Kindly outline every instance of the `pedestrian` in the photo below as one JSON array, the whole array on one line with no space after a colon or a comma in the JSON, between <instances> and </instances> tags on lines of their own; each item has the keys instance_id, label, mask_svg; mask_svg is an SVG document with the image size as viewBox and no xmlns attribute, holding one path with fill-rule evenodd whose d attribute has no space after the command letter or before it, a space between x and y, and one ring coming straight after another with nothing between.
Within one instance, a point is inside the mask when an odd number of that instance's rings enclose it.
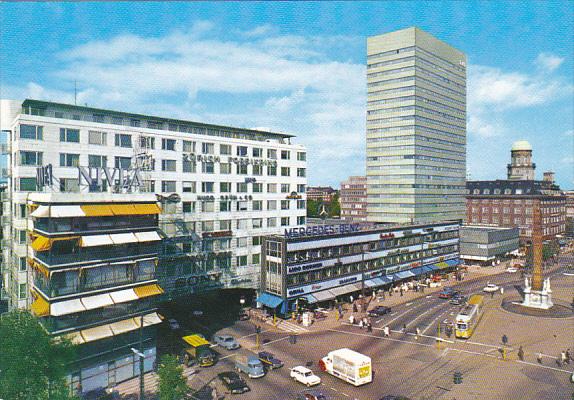
<instances>
[{"instance_id":1,"label":"pedestrian","mask_svg":"<svg viewBox=\"0 0 574 400\"><path fill-rule=\"evenodd\" d=\"M340 315L342 316L343 312L342 305L340 304L338 304L338 310Z\"/></svg>"},{"instance_id":2,"label":"pedestrian","mask_svg":"<svg viewBox=\"0 0 574 400\"><path fill-rule=\"evenodd\" d=\"M424 293L424 285L421 285L421 292Z\"/></svg>"},{"instance_id":3,"label":"pedestrian","mask_svg":"<svg viewBox=\"0 0 574 400\"><path fill-rule=\"evenodd\" d=\"M542 364L542 355L539 351L539 353L537 353L537 362L540 364Z\"/></svg>"},{"instance_id":4,"label":"pedestrian","mask_svg":"<svg viewBox=\"0 0 574 400\"><path fill-rule=\"evenodd\" d=\"M400 295L402 298L403 294L403 288L401 285L400 290Z\"/></svg>"},{"instance_id":5,"label":"pedestrian","mask_svg":"<svg viewBox=\"0 0 574 400\"><path fill-rule=\"evenodd\" d=\"M504 334L503 333L502 340L503 345L507 345L508 341L508 337Z\"/></svg>"},{"instance_id":6,"label":"pedestrian","mask_svg":"<svg viewBox=\"0 0 574 400\"><path fill-rule=\"evenodd\" d=\"M505 294L504 293L504 289L501 285L500 290L501 295Z\"/></svg>"},{"instance_id":7,"label":"pedestrian","mask_svg":"<svg viewBox=\"0 0 574 400\"><path fill-rule=\"evenodd\" d=\"M520 346L517 354L519 359L522 361L524 360L524 353L523 348L524 347Z\"/></svg>"},{"instance_id":8,"label":"pedestrian","mask_svg":"<svg viewBox=\"0 0 574 400\"><path fill-rule=\"evenodd\" d=\"M567 363L566 353L563 350L560 355L560 358L561 364L566 363Z\"/></svg>"},{"instance_id":9,"label":"pedestrian","mask_svg":"<svg viewBox=\"0 0 574 400\"><path fill-rule=\"evenodd\" d=\"M372 326L371 322L367 322L367 330L368 332L372 332Z\"/></svg>"},{"instance_id":10,"label":"pedestrian","mask_svg":"<svg viewBox=\"0 0 574 400\"><path fill-rule=\"evenodd\" d=\"M389 289L389 296L392 297L393 288L391 286Z\"/></svg>"},{"instance_id":11,"label":"pedestrian","mask_svg":"<svg viewBox=\"0 0 574 400\"><path fill-rule=\"evenodd\" d=\"M566 351L565 356L566 354L566 363L568 363L569 364L571 359L572 359L570 350L569 347Z\"/></svg>"},{"instance_id":12,"label":"pedestrian","mask_svg":"<svg viewBox=\"0 0 574 400\"><path fill-rule=\"evenodd\" d=\"M354 325L354 317L355 316L351 315L349 317L349 323L352 325Z\"/></svg>"},{"instance_id":13,"label":"pedestrian","mask_svg":"<svg viewBox=\"0 0 574 400\"><path fill-rule=\"evenodd\" d=\"M350 297L350 302L353 303L354 301L354 299L352 295Z\"/></svg>"},{"instance_id":14,"label":"pedestrian","mask_svg":"<svg viewBox=\"0 0 574 400\"><path fill-rule=\"evenodd\" d=\"M420 336L420 329L417 325L416 330L416 335L419 336Z\"/></svg>"},{"instance_id":15,"label":"pedestrian","mask_svg":"<svg viewBox=\"0 0 574 400\"><path fill-rule=\"evenodd\" d=\"M386 326L383 328L383 332L385 337L389 337L390 335L390 330L388 326Z\"/></svg>"},{"instance_id":16,"label":"pedestrian","mask_svg":"<svg viewBox=\"0 0 574 400\"><path fill-rule=\"evenodd\" d=\"M385 294L384 289L381 294L383 295L381 297L384 302L385 298ZM574 302L573 303L574 305Z\"/></svg>"},{"instance_id":17,"label":"pedestrian","mask_svg":"<svg viewBox=\"0 0 574 400\"><path fill-rule=\"evenodd\" d=\"M403 324L402 332L405 333L407 332L407 329L406 324Z\"/></svg>"},{"instance_id":18,"label":"pedestrian","mask_svg":"<svg viewBox=\"0 0 574 400\"><path fill-rule=\"evenodd\" d=\"M358 311L357 306L354 302L352 308L352 309L354 313L357 313Z\"/></svg>"},{"instance_id":19,"label":"pedestrian","mask_svg":"<svg viewBox=\"0 0 574 400\"><path fill-rule=\"evenodd\" d=\"M360 329L363 329L364 324L364 320L362 318L359 322L359 325Z\"/></svg>"}]
</instances>

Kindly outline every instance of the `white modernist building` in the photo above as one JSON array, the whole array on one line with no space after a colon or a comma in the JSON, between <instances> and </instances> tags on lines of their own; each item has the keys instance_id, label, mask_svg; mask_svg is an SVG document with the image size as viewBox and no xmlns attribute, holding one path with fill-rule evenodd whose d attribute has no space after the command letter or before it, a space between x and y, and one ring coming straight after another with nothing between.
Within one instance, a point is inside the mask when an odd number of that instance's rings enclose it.
<instances>
[{"instance_id":1,"label":"white modernist building","mask_svg":"<svg viewBox=\"0 0 574 400\"><path fill-rule=\"evenodd\" d=\"M8 156L8 188L2 196L3 211L2 226L4 232L2 277L5 290L3 294L12 307L29 307L30 269L26 259L29 239L27 232L27 200L31 192L84 192L113 191L122 193L139 192L155 193L161 205L159 224L165 238L174 238L183 233L202 242L195 258L199 262L184 273L191 277L215 271L221 280L221 287L258 288L262 237L305 224L306 151L302 145L291 144L292 135L193 122L28 99L24 101L1 100L1 128L7 144L3 149ZM182 252L197 253L197 245L177 239L174 243Z\"/></svg>"}]
</instances>

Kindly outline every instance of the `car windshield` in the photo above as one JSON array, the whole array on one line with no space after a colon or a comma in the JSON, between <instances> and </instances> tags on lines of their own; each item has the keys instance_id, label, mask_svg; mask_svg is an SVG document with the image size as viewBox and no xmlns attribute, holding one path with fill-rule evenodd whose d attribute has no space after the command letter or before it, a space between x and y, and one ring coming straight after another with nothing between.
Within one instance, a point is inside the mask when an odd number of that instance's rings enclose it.
<instances>
[{"instance_id":1,"label":"car windshield","mask_svg":"<svg viewBox=\"0 0 574 400\"><path fill-rule=\"evenodd\" d=\"M457 329L462 330L466 330L467 328L467 327L466 323L457 323Z\"/></svg>"},{"instance_id":2,"label":"car windshield","mask_svg":"<svg viewBox=\"0 0 574 400\"><path fill-rule=\"evenodd\" d=\"M305 371L304 376L309 377L313 374L310 372L306 372Z\"/></svg>"},{"instance_id":3,"label":"car windshield","mask_svg":"<svg viewBox=\"0 0 574 400\"><path fill-rule=\"evenodd\" d=\"M224 338L222 339L226 342L231 342L235 339L228 337L226 338Z\"/></svg>"}]
</instances>

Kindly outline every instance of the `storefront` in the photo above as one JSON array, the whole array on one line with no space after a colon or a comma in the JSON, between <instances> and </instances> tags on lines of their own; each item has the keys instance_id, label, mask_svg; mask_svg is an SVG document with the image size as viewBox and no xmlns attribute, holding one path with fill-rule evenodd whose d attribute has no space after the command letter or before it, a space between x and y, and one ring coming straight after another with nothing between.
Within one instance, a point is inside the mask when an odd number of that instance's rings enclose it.
<instances>
[{"instance_id":1,"label":"storefront","mask_svg":"<svg viewBox=\"0 0 574 400\"><path fill-rule=\"evenodd\" d=\"M445 222L436 224L405 226L388 228L366 229L358 225L342 225L311 227L294 231L289 229L283 236L276 235L264 237L260 295L257 300L260 306L278 315L284 315L298 309L302 305L328 305L339 300L368 295L381 288L388 288L408 281L417 280L455 270L460 263L459 252L459 222Z\"/></svg>"}]
</instances>

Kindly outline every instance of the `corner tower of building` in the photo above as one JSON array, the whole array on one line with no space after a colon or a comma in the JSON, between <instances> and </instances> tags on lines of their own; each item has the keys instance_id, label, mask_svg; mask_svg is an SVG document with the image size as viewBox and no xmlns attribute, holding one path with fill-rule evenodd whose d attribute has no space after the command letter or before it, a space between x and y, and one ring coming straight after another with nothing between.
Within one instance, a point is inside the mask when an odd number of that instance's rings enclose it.
<instances>
[{"instance_id":1,"label":"corner tower of building","mask_svg":"<svg viewBox=\"0 0 574 400\"><path fill-rule=\"evenodd\" d=\"M466 167L466 57L463 53L420 29L410 28L367 38L367 74L368 92L367 115L367 200L368 220L372 222L421 223L463 218L465 206L464 199Z\"/></svg>"},{"instance_id":2,"label":"corner tower of building","mask_svg":"<svg viewBox=\"0 0 574 400\"><path fill-rule=\"evenodd\" d=\"M532 161L532 145L527 141L521 140L514 143L511 149L511 163L507 165L508 175L508 180L526 180L533 181L535 178L535 165Z\"/></svg>"}]
</instances>

